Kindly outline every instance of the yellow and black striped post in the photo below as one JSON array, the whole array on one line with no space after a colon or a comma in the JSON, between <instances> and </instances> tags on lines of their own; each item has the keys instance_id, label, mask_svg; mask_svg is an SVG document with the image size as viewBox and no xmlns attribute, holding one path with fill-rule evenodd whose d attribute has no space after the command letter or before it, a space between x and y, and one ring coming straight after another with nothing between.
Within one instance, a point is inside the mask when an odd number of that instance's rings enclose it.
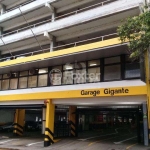
<instances>
[{"instance_id":1,"label":"yellow and black striped post","mask_svg":"<svg viewBox=\"0 0 150 150\"><path fill-rule=\"evenodd\" d=\"M70 135L74 137L77 137L77 127L76 123L77 125L76 116L76 106L69 106L69 120L71 124L71 131Z\"/></svg>"},{"instance_id":2,"label":"yellow and black striped post","mask_svg":"<svg viewBox=\"0 0 150 150\"><path fill-rule=\"evenodd\" d=\"M14 127L13 131L14 135L17 135L22 136L23 134L24 123L25 115L25 109L16 109L14 119Z\"/></svg>"},{"instance_id":3,"label":"yellow and black striped post","mask_svg":"<svg viewBox=\"0 0 150 150\"><path fill-rule=\"evenodd\" d=\"M46 120L45 131L44 146L45 147L49 146L54 143L54 124L55 110L55 106L56 105L52 104L52 100L47 100L46 103Z\"/></svg>"}]
</instances>

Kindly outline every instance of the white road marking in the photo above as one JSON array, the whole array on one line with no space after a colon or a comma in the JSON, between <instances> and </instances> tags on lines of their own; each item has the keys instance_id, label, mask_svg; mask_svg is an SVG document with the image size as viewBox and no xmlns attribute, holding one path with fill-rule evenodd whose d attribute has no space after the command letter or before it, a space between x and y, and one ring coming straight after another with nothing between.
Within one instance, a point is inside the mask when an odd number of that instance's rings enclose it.
<instances>
[{"instance_id":1,"label":"white road marking","mask_svg":"<svg viewBox=\"0 0 150 150\"><path fill-rule=\"evenodd\" d=\"M133 137L122 141L116 142L113 143L115 144L120 144L124 142L132 139L137 138L137 136Z\"/></svg>"},{"instance_id":2,"label":"white road marking","mask_svg":"<svg viewBox=\"0 0 150 150\"><path fill-rule=\"evenodd\" d=\"M107 134L99 136L90 137L85 139L77 139L83 141L84 141L95 138L100 137L111 135L118 134L116 133L110 133L112 134Z\"/></svg>"},{"instance_id":3,"label":"white road marking","mask_svg":"<svg viewBox=\"0 0 150 150\"><path fill-rule=\"evenodd\" d=\"M17 140L19 139L13 139L9 140L0 142L0 144L2 144L12 141Z\"/></svg>"},{"instance_id":4,"label":"white road marking","mask_svg":"<svg viewBox=\"0 0 150 150\"><path fill-rule=\"evenodd\" d=\"M38 142L27 144L26 147L28 147L36 144L43 143L43 141L39 142Z\"/></svg>"}]
</instances>

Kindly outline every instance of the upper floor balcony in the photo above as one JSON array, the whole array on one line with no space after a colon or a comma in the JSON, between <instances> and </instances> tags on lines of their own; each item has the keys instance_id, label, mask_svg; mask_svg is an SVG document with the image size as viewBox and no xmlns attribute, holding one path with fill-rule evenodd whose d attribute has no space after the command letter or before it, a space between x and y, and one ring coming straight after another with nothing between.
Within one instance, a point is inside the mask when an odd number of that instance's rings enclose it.
<instances>
[{"instance_id":1,"label":"upper floor balcony","mask_svg":"<svg viewBox=\"0 0 150 150\"><path fill-rule=\"evenodd\" d=\"M51 41L51 38L47 38L44 33L46 32L50 35L54 36L56 40L56 42L62 42L66 44L72 41L70 39L76 38L89 34L93 34L102 31L114 28L121 24L121 20L130 16L134 16L139 14L140 12L139 8L140 2L143 0L121 0L119 1L114 1L110 3L107 3L103 2L85 7L79 10L74 12L74 11L70 13L57 18L57 16L55 21L51 22L51 20L46 21L36 24L5 34L1 36L0 44L1 54L8 54L11 52L12 54L16 52L21 51L23 54L23 51L39 48L39 45L43 47L46 45L50 45ZM35 39L36 36L36 41Z\"/></svg>"}]
</instances>

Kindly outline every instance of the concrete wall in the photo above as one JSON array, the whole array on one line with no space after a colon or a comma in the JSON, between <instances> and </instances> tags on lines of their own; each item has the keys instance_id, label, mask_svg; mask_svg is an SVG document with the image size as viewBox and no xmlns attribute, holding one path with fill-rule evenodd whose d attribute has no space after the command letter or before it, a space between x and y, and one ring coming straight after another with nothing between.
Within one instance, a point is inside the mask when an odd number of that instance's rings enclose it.
<instances>
[{"instance_id":1,"label":"concrete wall","mask_svg":"<svg viewBox=\"0 0 150 150\"><path fill-rule=\"evenodd\" d=\"M0 125L2 123L13 122L14 119L14 115L15 111L13 110L0 110Z\"/></svg>"}]
</instances>

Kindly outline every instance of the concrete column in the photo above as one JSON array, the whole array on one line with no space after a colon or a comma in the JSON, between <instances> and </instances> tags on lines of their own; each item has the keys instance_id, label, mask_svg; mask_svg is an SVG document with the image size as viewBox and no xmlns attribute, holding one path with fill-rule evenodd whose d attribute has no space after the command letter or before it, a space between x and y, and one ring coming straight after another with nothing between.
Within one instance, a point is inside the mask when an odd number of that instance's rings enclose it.
<instances>
[{"instance_id":1,"label":"concrete column","mask_svg":"<svg viewBox=\"0 0 150 150\"><path fill-rule=\"evenodd\" d=\"M77 125L76 112L77 107L75 106L69 106L69 121L71 124L71 129L70 133L71 131L70 135L74 137L77 137Z\"/></svg>"},{"instance_id":2,"label":"concrete column","mask_svg":"<svg viewBox=\"0 0 150 150\"><path fill-rule=\"evenodd\" d=\"M147 86L147 102L148 106L147 104L148 112L148 124L149 138L150 141L150 49L146 51L148 52L145 53L145 79Z\"/></svg>"},{"instance_id":3,"label":"concrete column","mask_svg":"<svg viewBox=\"0 0 150 150\"><path fill-rule=\"evenodd\" d=\"M4 14L6 10L6 6L2 4L0 4L1 6L1 15Z\"/></svg>"},{"instance_id":4,"label":"concrete column","mask_svg":"<svg viewBox=\"0 0 150 150\"><path fill-rule=\"evenodd\" d=\"M14 135L19 135L19 136L23 135L24 124L25 120L25 109L16 109L14 119L14 127L13 131Z\"/></svg>"},{"instance_id":5,"label":"concrete column","mask_svg":"<svg viewBox=\"0 0 150 150\"><path fill-rule=\"evenodd\" d=\"M53 12L51 18L52 20L50 21L54 22L57 15L56 13L56 9L54 7Z\"/></svg>"},{"instance_id":6,"label":"concrete column","mask_svg":"<svg viewBox=\"0 0 150 150\"><path fill-rule=\"evenodd\" d=\"M147 113L147 104L145 103L144 102L142 108L143 106L143 126L144 140L144 145L147 146L148 146L149 142L148 135L148 126Z\"/></svg>"},{"instance_id":7,"label":"concrete column","mask_svg":"<svg viewBox=\"0 0 150 150\"><path fill-rule=\"evenodd\" d=\"M52 104L52 100L47 100L46 103L46 120L45 131L44 146L45 147L49 146L54 143L54 125L55 111L55 106L56 105Z\"/></svg>"},{"instance_id":8,"label":"concrete column","mask_svg":"<svg viewBox=\"0 0 150 150\"><path fill-rule=\"evenodd\" d=\"M50 52L55 51L54 47L56 47L56 37L52 36L52 39L50 45Z\"/></svg>"},{"instance_id":9,"label":"concrete column","mask_svg":"<svg viewBox=\"0 0 150 150\"><path fill-rule=\"evenodd\" d=\"M45 132L45 127L46 115L46 108L43 108L42 111L42 134L46 133Z\"/></svg>"}]
</instances>

